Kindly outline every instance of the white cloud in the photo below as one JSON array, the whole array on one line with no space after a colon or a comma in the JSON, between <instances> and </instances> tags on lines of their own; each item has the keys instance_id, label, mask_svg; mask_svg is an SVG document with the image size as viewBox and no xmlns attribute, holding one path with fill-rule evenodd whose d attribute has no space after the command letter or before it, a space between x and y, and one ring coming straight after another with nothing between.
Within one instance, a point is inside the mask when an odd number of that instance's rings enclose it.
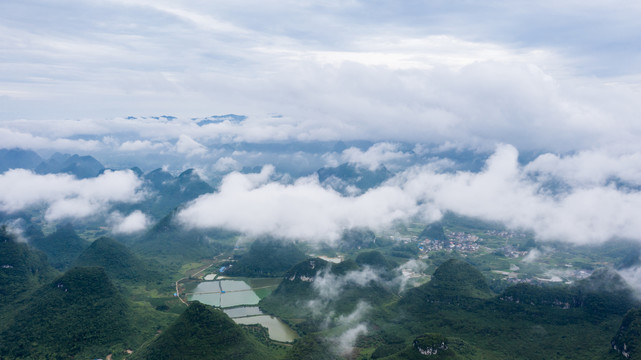
<instances>
[{"instance_id":1,"label":"white cloud","mask_svg":"<svg viewBox=\"0 0 641 360\"><path fill-rule=\"evenodd\" d=\"M375 170L380 166L393 161L404 159L409 157L409 154L403 152L398 149L398 145L384 142L385 143L378 143L373 145L364 152L357 148L353 147L347 149L343 151L342 156L343 161L356 164L367 167L371 170Z\"/></svg>"},{"instance_id":2,"label":"white cloud","mask_svg":"<svg viewBox=\"0 0 641 360\"><path fill-rule=\"evenodd\" d=\"M0 96L0 128L41 138L38 147L58 146L56 140L82 135L131 135L139 141L182 142L184 153L205 152L193 142L222 141L350 140L440 142L492 147L497 142L514 144L518 149L583 150L594 145L639 147L639 67L638 6L608 7L601 3L563 5L490 2L486 5L466 7L418 4L394 6L359 2L329 6L293 3L279 4L250 1L217 5L179 1L117 1L72 5L87 15L79 24L67 5L23 2L9 4L6 14L22 13L26 16L2 22L0 39L5 45L6 61L0 64L2 78ZM225 122L199 127L189 119L214 113L234 112L251 115L242 125ZM178 121L160 121L149 118L124 119L117 116L162 113L178 115ZM39 22L41 13L55 13L60 20L54 24ZM553 34L536 19L544 18L558 25ZM575 8L594 23L575 18ZM595 42L607 46L608 51L594 50ZM258 14L272 21L252 22ZM261 115L275 112L286 115L281 118ZM88 147L91 143L73 142L69 145ZM622 61L627 67L611 66ZM558 36L565 31L573 36Z\"/></svg>"},{"instance_id":3,"label":"white cloud","mask_svg":"<svg viewBox=\"0 0 641 360\"><path fill-rule=\"evenodd\" d=\"M381 282L380 274L371 268L367 267L362 269L351 271L343 275L337 275L328 270L322 271L315 276L312 283L312 288L317 296L316 298L308 303L308 306L316 316L325 316L324 324L328 325L331 324L336 327L339 335L333 336L327 339L329 343L333 344L332 348L334 353L340 356L346 355L350 353L358 337L367 334L368 330L367 325L361 321L371 309L370 305L362 301L359 302L351 313L337 316L331 310L331 301L336 299L347 289L358 287L364 287L376 282Z\"/></svg>"},{"instance_id":4,"label":"white cloud","mask_svg":"<svg viewBox=\"0 0 641 360\"><path fill-rule=\"evenodd\" d=\"M390 225L395 221L406 219L416 214L418 210L415 201L397 187L383 186L369 191L357 197L345 197L334 191L321 186L315 177L302 178L291 184L284 184L276 182L267 182L273 168L264 168L260 174L248 174L232 173L224 178L218 192L201 196L178 214L178 219L188 226L203 227L223 227L254 235L269 233L275 236L312 241L325 241L332 242L339 239L345 229L367 227L376 229Z\"/></svg>"},{"instance_id":5,"label":"white cloud","mask_svg":"<svg viewBox=\"0 0 641 360\"><path fill-rule=\"evenodd\" d=\"M149 226L151 222L148 216L143 213L139 210L136 210L124 217L121 213L117 212L112 213L111 217L111 221L113 222L112 228L112 232L118 234L130 234L138 232L144 230Z\"/></svg>"},{"instance_id":6,"label":"white cloud","mask_svg":"<svg viewBox=\"0 0 641 360\"><path fill-rule=\"evenodd\" d=\"M53 136L127 134L141 141L176 142L176 150L185 154L201 154L206 151L200 144L214 142L250 142L334 140L368 140L388 142L401 141L429 143L447 142L461 146L491 148L498 142L514 144L517 148L556 151L582 150L597 147L621 148L639 151L639 135L641 128L635 118L641 109L637 100L641 90L618 84L606 84L599 80L556 75L530 63L496 61L472 63L457 70L441 67L430 69L399 70L387 67L374 67L356 63L329 65L303 61L284 64L282 70L277 69L260 77L239 79L231 74L193 74L180 74L181 86L203 92L209 83L216 83L216 95L228 104L252 99L252 105L233 107L236 111L250 116L240 124L225 122L199 127L187 116L170 121L147 118L126 119L116 118L108 119L100 118L69 121L6 120L0 125L8 131L32 134L45 140L40 147L56 142ZM274 107L287 115L280 117L259 115ZM197 113L209 113L211 109L200 109ZM166 110L150 108L145 111L156 112ZM165 104L165 99L154 102Z\"/></svg>"},{"instance_id":7,"label":"white cloud","mask_svg":"<svg viewBox=\"0 0 641 360\"><path fill-rule=\"evenodd\" d=\"M589 186L572 188L561 194L554 194L545 190L542 184L528 177L527 173L517 162L517 151L512 146L502 145L488 160L485 169L479 173L463 172L452 174L439 174L429 170L411 169L396 181L408 192L414 194L415 198L443 211L448 210L468 216L494 221L500 221L511 227L531 229L535 232L538 238L545 240L559 240L577 243L589 243L602 242L616 236L638 239L641 228L638 215L641 204L641 192L618 189L612 186Z\"/></svg>"},{"instance_id":8,"label":"white cloud","mask_svg":"<svg viewBox=\"0 0 641 360\"><path fill-rule=\"evenodd\" d=\"M320 316L324 317L323 325L327 328L330 324L335 327L333 333L337 332L340 334L328 338L327 341L333 345L332 350L336 355L343 356L350 353L358 337L367 334L368 330L367 325L361 322L371 309L371 306L365 302L360 301L351 313L336 316L332 309L331 302L338 298L347 289L355 287L364 287L372 283L381 281L380 274L368 267L362 269L351 271L343 275L337 275L328 270L322 271L315 276L312 283L312 288L317 296L315 299L310 301L307 305L315 316Z\"/></svg>"},{"instance_id":9,"label":"white cloud","mask_svg":"<svg viewBox=\"0 0 641 360\"><path fill-rule=\"evenodd\" d=\"M340 315L335 321L339 324L354 324L360 322L366 315L371 309L370 305L366 303L361 301L357 305L355 309L349 314L344 315Z\"/></svg>"},{"instance_id":10,"label":"white cloud","mask_svg":"<svg viewBox=\"0 0 641 360\"><path fill-rule=\"evenodd\" d=\"M0 210L11 213L36 206L42 206L46 209L45 216L47 220L57 220L65 218L82 218L97 214L107 209L114 203L134 203L140 201L145 195L141 190L142 182L132 171L107 171L98 177L80 180L70 175L64 174L56 174L38 175L24 169L13 169L0 175L0 186L3 190L0 194Z\"/></svg>"},{"instance_id":11,"label":"white cloud","mask_svg":"<svg viewBox=\"0 0 641 360\"><path fill-rule=\"evenodd\" d=\"M319 187L309 178L293 184L267 183L236 188L231 183L244 181L242 174L227 178L227 189L191 204L220 216L214 221L198 215L191 225L204 226L222 225L249 232L265 232L309 239L331 239L350 226L384 226L408 216L427 213L431 219L445 209L535 229L541 238L560 238L576 242L600 241L608 236L637 236L638 192L610 186L612 177L634 187L641 184L639 164L641 151L640 94L640 6L631 3L615 7L604 1L489 2L463 7L428 3L407 5L335 1L321 5L306 1L260 2L254 0L220 3L139 0L134 2L51 3L27 1L5 3L0 19L0 41L4 45L0 73L0 142L3 147L20 147L41 150L100 151L120 144L121 151L157 150L158 143L187 157L208 154L206 146L214 143L334 140L367 140L382 143L364 152L353 149L343 154L350 160L372 167L383 161L403 161L402 153L390 145L396 142L445 143L446 147L491 149L498 143L512 144L517 148L575 155L544 155L522 168L507 149L499 150L482 173L443 174L436 169L412 169L392 183L358 196L344 197ZM70 213L81 216L92 212L95 204L86 197L73 197L49 204L51 215ZM249 114L243 123L224 122L199 126L190 118L213 113ZM557 178L570 186L563 194L549 194L542 182ZM127 114L178 114L178 119L124 118ZM229 215L210 201L225 202ZM40 22L42 13L60 21ZM235 165L229 160L220 160L219 167ZM259 15L267 21L252 21ZM248 208L253 217L243 217ZM285 116L264 116L276 112Z\"/></svg>"},{"instance_id":12,"label":"white cloud","mask_svg":"<svg viewBox=\"0 0 641 360\"><path fill-rule=\"evenodd\" d=\"M537 261L540 257L542 254L543 253L539 250L535 248L532 248L525 257L523 257L522 261L526 263L533 263Z\"/></svg>"},{"instance_id":13,"label":"white cloud","mask_svg":"<svg viewBox=\"0 0 641 360\"><path fill-rule=\"evenodd\" d=\"M329 301L336 298L344 291L346 287L353 286L363 287L372 282L376 282L380 280L380 275L373 269L369 267L362 268L364 269L351 271L343 275L337 275L328 270L318 273L312 283L312 287L318 296L319 299L323 301Z\"/></svg>"},{"instance_id":14,"label":"white cloud","mask_svg":"<svg viewBox=\"0 0 641 360\"><path fill-rule=\"evenodd\" d=\"M179 153L184 154L188 156L201 155L205 154L207 152L207 148L193 139L189 135L181 134L176 144L176 151Z\"/></svg>"},{"instance_id":15,"label":"white cloud","mask_svg":"<svg viewBox=\"0 0 641 360\"><path fill-rule=\"evenodd\" d=\"M363 336L368 333L368 329L366 324L359 324L345 331L338 336L332 339L336 347L332 349L338 354L346 356L350 354L353 349L355 343L359 336Z\"/></svg>"},{"instance_id":16,"label":"white cloud","mask_svg":"<svg viewBox=\"0 0 641 360\"><path fill-rule=\"evenodd\" d=\"M580 181L581 186L572 186L559 193L548 190L546 180L531 176L534 165L519 166L517 149L508 145L500 145L487 161L485 168L479 172L460 171L455 173L439 172L440 168L428 165L410 168L381 186L355 196L342 196L331 189L323 188L315 177L301 178L291 184L269 181L271 170L267 169L260 174L245 175L234 173L225 177L218 192L200 197L179 213L178 217L185 225L200 227L225 227L252 235L266 234L315 242L324 241L332 242L339 238L344 230L354 228L384 229L397 221L404 221L418 215L428 222L438 219L444 211L452 211L464 215L503 223L512 228L532 229L540 240L558 240L576 243L595 243L618 237L641 240L641 222L638 215L641 209L641 192L596 181ZM581 162L579 173L598 173L601 163ZM633 164L622 156L621 164ZM538 159L532 163L540 168ZM628 179L635 180L631 174Z\"/></svg>"},{"instance_id":17,"label":"white cloud","mask_svg":"<svg viewBox=\"0 0 641 360\"><path fill-rule=\"evenodd\" d=\"M632 289L634 290L637 297L641 299L641 266L632 267L618 271L618 272Z\"/></svg>"},{"instance_id":18,"label":"white cloud","mask_svg":"<svg viewBox=\"0 0 641 360\"><path fill-rule=\"evenodd\" d=\"M134 141L127 141L122 143L118 148L119 151L130 152L143 151L158 150L164 148L164 145L160 143L155 143L148 140L136 140Z\"/></svg>"},{"instance_id":19,"label":"white cloud","mask_svg":"<svg viewBox=\"0 0 641 360\"><path fill-rule=\"evenodd\" d=\"M404 274L404 272L416 273L418 274L422 273L427 269L427 265L421 260L415 259L411 259L404 263L395 270L401 274L394 279L399 284L398 289L399 293L405 291L409 280L409 277Z\"/></svg>"},{"instance_id":20,"label":"white cloud","mask_svg":"<svg viewBox=\"0 0 641 360\"><path fill-rule=\"evenodd\" d=\"M574 187L606 185L610 180L616 180L637 186L641 184L641 152L618 154L613 154L606 151L586 150L573 155L563 156L548 153L540 156L526 166L525 171L541 177L543 181L547 178L559 179Z\"/></svg>"},{"instance_id":21,"label":"white cloud","mask_svg":"<svg viewBox=\"0 0 641 360\"><path fill-rule=\"evenodd\" d=\"M87 151L93 151L100 150L104 145L99 141L91 140L56 138L53 139L40 136L35 136L29 133L22 132L0 127L0 143L3 148L19 148L37 150L47 149L60 150ZM47 124L47 128L52 124Z\"/></svg>"},{"instance_id":22,"label":"white cloud","mask_svg":"<svg viewBox=\"0 0 641 360\"><path fill-rule=\"evenodd\" d=\"M1 225L6 226L6 230L13 236L15 241L25 243L29 240L24 236L24 232L25 222L23 219L19 218L20 219L15 219Z\"/></svg>"},{"instance_id":23,"label":"white cloud","mask_svg":"<svg viewBox=\"0 0 641 360\"><path fill-rule=\"evenodd\" d=\"M233 170L238 170L240 166L239 162L234 159L231 157L220 157L213 166L213 169L218 172L227 172Z\"/></svg>"}]
</instances>

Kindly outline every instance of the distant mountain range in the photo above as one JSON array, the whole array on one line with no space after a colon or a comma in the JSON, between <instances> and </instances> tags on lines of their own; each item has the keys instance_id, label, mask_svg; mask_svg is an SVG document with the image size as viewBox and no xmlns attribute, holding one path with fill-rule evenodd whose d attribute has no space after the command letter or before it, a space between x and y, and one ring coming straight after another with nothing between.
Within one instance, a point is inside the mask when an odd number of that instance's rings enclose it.
<instances>
[{"instance_id":1,"label":"distant mountain range","mask_svg":"<svg viewBox=\"0 0 641 360\"><path fill-rule=\"evenodd\" d=\"M90 178L99 175L104 168L104 166L97 160L91 156L80 156L76 154L72 155L66 154L56 153L47 160L42 162L37 166L35 167L34 171L39 174L64 173L71 174L80 179Z\"/></svg>"},{"instance_id":2,"label":"distant mountain range","mask_svg":"<svg viewBox=\"0 0 641 360\"><path fill-rule=\"evenodd\" d=\"M104 170L104 166L92 156L85 156L56 153L52 155L49 159L43 160L35 151L20 149L0 149L0 172L18 168L32 170L39 174L65 173L73 175L80 179L88 178L97 176Z\"/></svg>"},{"instance_id":3,"label":"distant mountain range","mask_svg":"<svg viewBox=\"0 0 641 360\"><path fill-rule=\"evenodd\" d=\"M20 149L14 148L16 149L0 149L0 173L4 172L10 169L17 168L21 168L33 170L44 160L34 151Z\"/></svg>"},{"instance_id":4,"label":"distant mountain range","mask_svg":"<svg viewBox=\"0 0 641 360\"><path fill-rule=\"evenodd\" d=\"M374 170L372 170L349 163L345 163L335 167L325 167L318 170L317 174L320 182L326 185L330 186L334 189L346 194L357 192L363 192L380 185L394 175L384 166L381 166Z\"/></svg>"}]
</instances>

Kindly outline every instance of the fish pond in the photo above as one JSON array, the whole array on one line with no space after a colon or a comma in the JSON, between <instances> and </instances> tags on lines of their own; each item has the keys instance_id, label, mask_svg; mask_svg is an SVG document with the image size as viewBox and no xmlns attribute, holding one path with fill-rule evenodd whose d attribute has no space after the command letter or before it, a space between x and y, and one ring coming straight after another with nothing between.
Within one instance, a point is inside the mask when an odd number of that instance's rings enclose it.
<instances>
[{"instance_id":1,"label":"fish pond","mask_svg":"<svg viewBox=\"0 0 641 360\"><path fill-rule=\"evenodd\" d=\"M238 324L242 324L247 325L258 324L268 329L269 337L273 340L281 342L291 342L297 338L298 338L298 334L278 318L270 315L257 315L255 316L241 317L232 319Z\"/></svg>"},{"instance_id":2,"label":"fish pond","mask_svg":"<svg viewBox=\"0 0 641 360\"><path fill-rule=\"evenodd\" d=\"M259 324L267 328L270 338L275 341L284 342L291 342L299 336L286 324L276 317L265 314L256 306L260 300L271 293L280 283L281 279L265 278L234 279L224 278L225 279L188 284L186 292L189 301L195 301L221 308L231 318L237 323L245 325Z\"/></svg>"}]
</instances>

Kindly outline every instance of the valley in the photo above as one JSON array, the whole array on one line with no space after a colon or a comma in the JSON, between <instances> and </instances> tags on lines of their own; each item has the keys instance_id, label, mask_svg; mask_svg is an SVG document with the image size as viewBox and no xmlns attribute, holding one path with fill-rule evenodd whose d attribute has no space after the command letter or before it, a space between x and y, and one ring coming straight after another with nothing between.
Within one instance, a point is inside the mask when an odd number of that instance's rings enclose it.
<instances>
[{"instance_id":1,"label":"valley","mask_svg":"<svg viewBox=\"0 0 641 360\"><path fill-rule=\"evenodd\" d=\"M528 359L619 359L623 353L636 355L636 336L628 330L636 325L636 310L641 306L637 291L623 277L639 266L640 244L615 238L598 245L579 246L557 241L539 241L531 230L508 228L501 224L446 212L439 221L425 222L416 216L382 229L353 228L344 231L334 240L313 242L270 235L251 236L224 228L187 227L179 221L180 207L212 192L192 170L175 176L155 170L140 176L145 185L157 192L156 199L128 205L129 210L158 215L145 230L128 234L109 232L100 220L51 223L42 218L42 209L33 208L22 214L2 214L5 224L2 228L0 283L3 296L0 306L0 357L10 359L49 357L144 359L206 358L284 359L411 359L442 354L435 358L489 359ZM57 334L57 328L68 329L64 336Z\"/></svg>"}]
</instances>

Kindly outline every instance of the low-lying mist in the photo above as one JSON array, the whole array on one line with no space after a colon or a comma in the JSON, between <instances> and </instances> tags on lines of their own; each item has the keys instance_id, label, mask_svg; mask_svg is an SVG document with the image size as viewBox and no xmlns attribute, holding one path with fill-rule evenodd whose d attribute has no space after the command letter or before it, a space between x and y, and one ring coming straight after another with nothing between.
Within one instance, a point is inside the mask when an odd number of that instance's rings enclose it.
<instances>
[{"instance_id":1,"label":"low-lying mist","mask_svg":"<svg viewBox=\"0 0 641 360\"><path fill-rule=\"evenodd\" d=\"M605 180L599 181L593 177L554 171L563 163L577 164L577 157L551 159L551 155L542 156L523 166L518 161L518 151L510 145L499 145L480 172L462 171L450 172L429 166L415 166L400 172L383 184L358 195L346 196L320 183L315 176L303 177L291 182L273 180L273 167L267 166L258 174L231 173L224 178L218 192L204 195L186 206L177 216L180 221L188 227L223 227L253 235L266 234L311 242L335 242L345 230L356 228L386 229L394 224L414 218L428 223L439 220L444 212L451 211L462 215L505 224L509 228L533 231L539 241L563 241L578 244L598 244L615 237L640 240L641 226L637 215L641 209L641 192L632 186L640 181L634 176L628 175L626 185L619 186ZM609 174L617 174L616 166L609 166Z\"/></svg>"}]
</instances>

